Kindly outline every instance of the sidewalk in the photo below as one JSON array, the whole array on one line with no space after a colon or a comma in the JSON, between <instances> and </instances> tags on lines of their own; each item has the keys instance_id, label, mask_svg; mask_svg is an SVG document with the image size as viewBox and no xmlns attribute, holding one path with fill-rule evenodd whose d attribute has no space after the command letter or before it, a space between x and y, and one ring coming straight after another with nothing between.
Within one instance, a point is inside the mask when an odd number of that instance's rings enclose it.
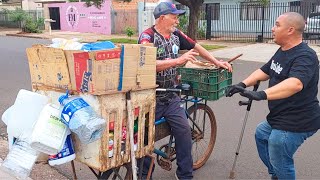
<instances>
[{"instance_id":1,"label":"sidewalk","mask_svg":"<svg viewBox=\"0 0 320 180\"><path fill-rule=\"evenodd\" d=\"M240 60L252 61L261 62L267 62L273 55L277 50L279 46L273 43L242 43L226 42L206 40L200 40L199 43L202 44L207 44L227 46L224 48L211 51L214 57L224 59L229 59L236 56L236 55L243 54L239 59ZM46 30L42 33L36 34L38 33L16 34L20 31L17 29L0 29L0 36L15 36L20 37L39 38L43 39L62 38L69 39L76 38L80 38L84 42L95 42L99 40L102 40L114 38L127 38L127 35L107 35L91 33L85 33L65 31L52 31L51 35ZM320 47L316 45L310 45L310 47L314 49L320 57ZM132 39L138 39L138 36L133 36Z\"/></svg>"}]
</instances>

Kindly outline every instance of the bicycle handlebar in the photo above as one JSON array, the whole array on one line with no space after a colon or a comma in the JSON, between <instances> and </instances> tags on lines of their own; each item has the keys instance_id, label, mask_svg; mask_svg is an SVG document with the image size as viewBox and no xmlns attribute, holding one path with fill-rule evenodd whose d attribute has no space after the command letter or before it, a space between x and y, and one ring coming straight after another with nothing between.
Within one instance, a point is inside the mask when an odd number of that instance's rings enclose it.
<instances>
[{"instance_id":1,"label":"bicycle handlebar","mask_svg":"<svg viewBox=\"0 0 320 180\"><path fill-rule=\"evenodd\" d=\"M172 92L181 93L182 90L181 89L177 89L167 88L169 89L161 88L157 88L156 91L161 92Z\"/></svg>"}]
</instances>

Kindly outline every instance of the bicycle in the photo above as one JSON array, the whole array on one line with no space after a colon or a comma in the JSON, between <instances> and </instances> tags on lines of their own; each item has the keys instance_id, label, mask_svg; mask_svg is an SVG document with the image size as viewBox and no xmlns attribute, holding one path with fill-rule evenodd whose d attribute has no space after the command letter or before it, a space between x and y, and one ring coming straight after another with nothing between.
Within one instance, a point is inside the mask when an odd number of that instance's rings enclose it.
<instances>
[{"instance_id":1,"label":"bicycle","mask_svg":"<svg viewBox=\"0 0 320 180\"><path fill-rule=\"evenodd\" d=\"M196 170L202 167L206 162L209 158L213 150L215 144L217 132L217 128L216 121L214 114L212 110L207 104L207 100L201 98L189 96L185 96L181 98L181 104L183 104L186 111L187 117L190 123L190 127L191 129L193 146L192 147L192 154L194 162L193 165L193 169ZM155 121L156 133L155 142L169 136L169 142L163 145L158 149L154 148L154 153L156 154L157 164L164 169L170 171L172 167L172 162L176 159L175 154L174 140L173 135L170 134L170 128L168 124L164 118ZM123 179L132 179L132 172L130 162L121 166L113 169L103 173L102 177L108 179L117 179L115 178ZM184 88L180 89L158 89L155 91L162 91L173 92L177 93L181 96L181 91L188 91L188 88ZM149 170L148 177L150 177L152 167L154 160L152 158L152 162ZM198 144L205 143L208 142L207 145L202 146ZM204 147L204 149L199 149L200 147ZM207 137L210 140L206 141ZM141 171L140 171L139 175L141 175ZM142 167L138 168L141 170Z\"/></svg>"}]
</instances>

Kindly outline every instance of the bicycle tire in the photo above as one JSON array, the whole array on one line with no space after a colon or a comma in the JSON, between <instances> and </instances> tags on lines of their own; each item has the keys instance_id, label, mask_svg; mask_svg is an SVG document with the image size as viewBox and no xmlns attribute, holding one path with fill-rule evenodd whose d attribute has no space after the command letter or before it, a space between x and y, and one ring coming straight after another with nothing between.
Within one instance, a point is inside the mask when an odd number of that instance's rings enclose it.
<instances>
[{"instance_id":1,"label":"bicycle tire","mask_svg":"<svg viewBox=\"0 0 320 180\"><path fill-rule=\"evenodd\" d=\"M191 118L193 118L193 114L197 109L197 113L201 111L199 110L203 110L207 115L205 119L205 122L210 122L210 126L209 128L211 131L209 135L210 140L209 141L208 145L205 149L202 154L199 158L196 158L193 151L195 147L195 143L202 141L206 141L203 138L199 140L198 138L198 142L194 141L193 145L192 146L192 155L194 159L193 165L193 169L196 170L202 167L206 162L209 158L213 150L216 141L217 129L216 119L214 114L211 108L204 104L200 103L196 105L193 105L187 109L187 111ZM194 120L196 124L200 127L203 127L198 123L203 121L203 114L200 115L202 116L197 116L195 120ZM193 121L189 120L192 125ZM193 140L195 140L195 139L193 136ZM194 131L191 133L195 133Z\"/></svg>"}]
</instances>

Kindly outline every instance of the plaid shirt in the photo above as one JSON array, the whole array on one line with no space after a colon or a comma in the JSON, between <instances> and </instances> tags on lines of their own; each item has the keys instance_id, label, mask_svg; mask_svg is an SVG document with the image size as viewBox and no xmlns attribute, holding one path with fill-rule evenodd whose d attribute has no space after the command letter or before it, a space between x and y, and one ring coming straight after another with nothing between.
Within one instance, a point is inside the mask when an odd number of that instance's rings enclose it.
<instances>
[{"instance_id":1,"label":"plaid shirt","mask_svg":"<svg viewBox=\"0 0 320 180\"><path fill-rule=\"evenodd\" d=\"M138 41L139 44L146 43L153 43L156 48L157 46L157 60L169 60L174 59L178 57L178 53L180 49L183 50L187 49L188 50L189 50L195 47L195 42L181 31L177 29L172 33L171 33L170 37L164 37L159 33L155 30L154 26L150 28L149 28L142 33L141 34ZM166 69L157 73L157 77L156 81L160 88L172 88L176 85L175 81L177 76L176 67L172 67L167 69Z\"/></svg>"}]
</instances>

